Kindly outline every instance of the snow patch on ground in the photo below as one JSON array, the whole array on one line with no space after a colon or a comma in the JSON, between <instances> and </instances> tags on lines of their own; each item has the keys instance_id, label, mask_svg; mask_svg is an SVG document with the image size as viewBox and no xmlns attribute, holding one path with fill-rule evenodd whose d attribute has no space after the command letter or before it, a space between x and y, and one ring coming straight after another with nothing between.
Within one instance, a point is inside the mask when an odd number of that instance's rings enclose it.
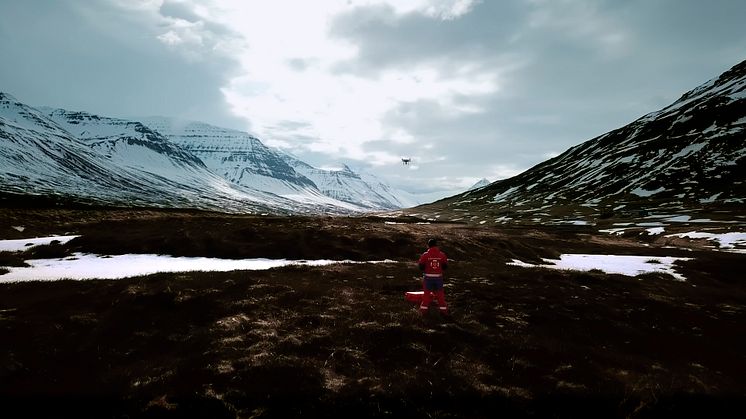
<instances>
[{"instance_id":1,"label":"snow patch on ground","mask_svg":"<svg viewBox=\"0 0 746 419\"><path fill-rule=\"evenodd\" d=\"M624 234L622 233L628 229L626 228L613 228L609 229L603 229L599 230L599 232L617 235L619 235Z\"/></svg>"},{"instance_id":2,"label":"snow patch on ground","mask_svg":"<svg viewBox=\"0 0 746 419\"><path fill-rule=\"evenodd\" d=\"M647 231L649 235L655 235L662 234L665 230L665 228L663 227L651 227L653 228L648 228Z\"/></svg>"},{"instance_id":3,"label":"snow patch on ground","mask_svg":"<svg viewBox=\"0 0 746 419\"><path fill-rule=\"evenodd\" d=\"M411 223L399 222L389 221L385 221L384 224L391 225L402 225L409 224ZM416 225L427 225L432 224L429 222L417 222Z\"/></svg>"},{"instance_id":4,"label":"snow patch on ground","mask_svg":"<svg viewBox=\"0 0 746 419\"><path fill-rule=\"evenodd\" d=\"M599 232L617 235L621 235L632 227L620 227L622 228L617 228L603 229L599 230ZM652 227L645 229L649 235L656 235L661 234L665 231L665 227L661 226L656 227Z\"/></svg>"},{"instance_id":5,"label":"snow patch on ground","mask_svg":"<svg viewBox=\"0 0 746 419\"><path fill-rule=\"evenodd\" d=\"M714 222L710 219L692 219L692 217L688 215L683 215L668 214L664 215L654 215L645 218L654 219L661 219L666 222L681 223L710 223Z\"/></svg>"},{"instance_id":6,"label":"snow patch on ground","mask_svg":"<svg viewBox=\"0 0 746 419\"><path fill-rule=\"evenodd\" d=\"M612 255L571 254L562 254L559 260L543 258L545 264L536 265L523 262L515 259L507 264L520 267L543 268L566 270L588 271L596 269L611 274L620 274L630 276L636 276L641 274L657 272L669 274L679 281L686 281L685 277L675 271L673 267L674 262L690 260L692 258L645 256Z\"/></svg>"},{"instance_id":7,"label":"snow patch on ground","mask_svg":"<svg viewBox=\"0 0 746 419\"><path fill-rule=\"evenodd\" d=\"M118 279L164 272L212 271L263 270L290 265L311 266L319 266L335 264L378 263L397 263L391 260L360 262L345 260L338 261L330 260L249 259L237 260L200 257L178 257L148 254L132 254L109 256L76 253L72 256L64 259L48 259L26 260L31 267L11 267L9 273L0 276L0 283L37 280L48 281L67 279L79 280L92 279Z\"/></svg>"},{"instance_id":8,"label":"snow patch on ground","mask_svg":"<svg viewBox=\"0 0 746 419\"><path fill-rule=\"evenodd\" d=\"M719 248L738 253L746 253L746 248L736 248L736 246L746 247L746 233L742 232L716 233L694 232L687 232L685 233L680 233L668 235L665 237L675 237L697 239L705 239L709 241L713 241L717 243Z\"/></svg>"},{"instance_id":9,"label":"snow patch on ground","mask_svg":"<svg viewBox=\"0 0 746 419\"><path fill-rule=\"evenodd\" d=\"M551 224L554 224L561 225L559 224L580 226L591 225L588 221L584 220L553 220L552 219Z\"/></svg>"},{"instance_id":10,"label":"snow patch on ground","mask_svg":"<svg viewBox=\"0 0 746 419\"><path fill-rule=\"evenodd\" d=\"M49 245L54 241L58 241L63 244L79 236L77 235L69 235L65 236L57 236L37 238L5 240L0 240L0 251L14 252L27 250L32 247L43 245Z\"/></svg>"}]
</instances>

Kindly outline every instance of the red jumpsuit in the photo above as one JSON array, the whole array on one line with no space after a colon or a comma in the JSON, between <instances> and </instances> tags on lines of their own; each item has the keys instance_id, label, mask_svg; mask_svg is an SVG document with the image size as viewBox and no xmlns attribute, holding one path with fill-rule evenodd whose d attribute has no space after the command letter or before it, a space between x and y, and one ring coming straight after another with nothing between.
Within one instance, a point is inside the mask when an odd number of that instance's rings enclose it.
<instances>
[{"instance_id":1,"label":"red jumpsuit","mask_svg":"<svg viewBox=\"0 0 746 419\"><path fill-rule=\"evenodd\" d=\"M423 287L423 296L419 310L423 313L427 312L434 297L438 303L440 312L446 314L448 310L444 295L443 282L443 272L447 267L447 256L435 246L432 246L421 256L418 262L420 269L424 270Z\"/></svg>"}]
</instances>

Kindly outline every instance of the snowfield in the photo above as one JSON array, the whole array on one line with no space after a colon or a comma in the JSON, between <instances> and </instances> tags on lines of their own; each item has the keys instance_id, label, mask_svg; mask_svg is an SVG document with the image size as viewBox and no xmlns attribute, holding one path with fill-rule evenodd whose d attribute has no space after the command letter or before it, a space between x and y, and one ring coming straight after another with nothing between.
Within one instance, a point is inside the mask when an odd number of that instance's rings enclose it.
<instances>
[{"instance_id":1,"label":"snowfield","mask_svg":"<svg viewBox=\"0 0 746 419\"><path fill-rule=\"evenodd\" d=\"M48 281L68 279L76 280L99 279L118 279L167 272L183 272L206 271L223 272L245 270L265 270L289 265L306 266L322 266L336 264L385 263L396 263L390 260L359 262L348 260L297 260L257 258L236 260L202 257L178 257L149 254L132 254L109 256L77 253L70 257L62 259L39 259L26 261L32 267L11 267L9 273L0 276L0 282L39 281Z\"/></svg>"},{"instance_id":2,"label":"snowfield","mask_svg":"<svg viewBox=\"0 0 746 419\"><path fill-rule=\"evenodd\" d=\"M691 260L691 258L642 256L614 255L570 254L562 254L559 260L543 258L546 264L535 265L514 259L509 265L531 268L542 268L585 271L600 270L609 274L620 274L630 276L636 276L641 274L658 272L672 275L675 279L685 282L686 278L674 271L673 264L677 261Z\"/></svg>"},{"instance_id":3,"label":"snowfield","mask_svg":"<svg viewBox=\"0 0 746 419\"><path fill-rule=\"evenodd\" d=\"M709 241L713 241L717 243L719 248L729 251L739 253L746 253L746 249L740 248L736 248L736 246L746 246L746 233L741 232L717 233L693 232L687 232L685 233L681 233L668 235L665 237L677 237L695 239L705 239Z\"/></svg>"},{"instance_id":4,"label":"snowfield","mask_svg":"<svg viewBox=\"0 0 746 419\"><path fill-rule=\"evenodd\" d=\"M78 235L68 235L66 236L57 236L37 238L5 240L0 240L0 251L13 252L26 250L32 247L43 245L48 245L57 240L61 244L66 243L74 238L79 237Z\"/></svg>"},{"instance_id":5,"label":"snowfield","mask_svg":"<svg viewBox=\"0 0 746 419\"><path fill-rule=\"evenodd\" d=\"M702 239L714 242L713 250L714 249L737 253L746 253L746 233L741 232L712 233L708 232L692 231L688 232L668 234L663 237L674 237L694 239ZM666 224L658 223L617 223L613 225L625 226L605 229L600 229L599 232L614 235L622 235L626 231L638 227L646 227L647 235L661 235L665 232ZM672 219L666 221L678 222L682 222L680 218ZM704 222L710 220L693 220L689 222ZM726 221L722 223L730 223Z\"/></svg>"}]
</instances>

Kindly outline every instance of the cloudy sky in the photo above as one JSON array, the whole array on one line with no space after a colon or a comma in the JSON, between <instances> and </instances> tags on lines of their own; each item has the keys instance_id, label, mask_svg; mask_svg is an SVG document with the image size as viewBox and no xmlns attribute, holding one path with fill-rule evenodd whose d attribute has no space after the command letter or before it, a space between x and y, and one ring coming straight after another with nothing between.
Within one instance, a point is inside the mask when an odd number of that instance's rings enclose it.
<instances>
[{"instance_id":1,"label":"cloudy sky","mask_svg":"<svg viewBox=\"0 0 746 419\"><path fill-rule=\"evenodd\" d=\"M281 148L320 168L346 163L367 170L410 192L464 189L485 176L491 181L512 176L581 142L628 123L677 99L680 95L746 59L746 4L739 0L423 0L10 0L0 2L0 89L31 105L46 105L122 117L161 115L201 121L255 133L265 144ZM413 158L410 166L401 165L401 157Z\"/></svg>"}]
</instances>

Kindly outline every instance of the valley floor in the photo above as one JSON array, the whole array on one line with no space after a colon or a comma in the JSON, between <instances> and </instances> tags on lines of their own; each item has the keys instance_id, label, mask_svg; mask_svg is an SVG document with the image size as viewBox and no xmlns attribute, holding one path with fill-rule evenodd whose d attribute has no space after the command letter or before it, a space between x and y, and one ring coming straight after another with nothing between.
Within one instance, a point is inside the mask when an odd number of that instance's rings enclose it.
<instances>
[{"instance_id":1,"label":"valley floor","mask_svg":"<svg viewBox=\"0 0 746 419\"><path fill-rule=\"evenodd\" d=\"M164 273L117 280L0 283L0 398L4 417L398 417L421 418L466 417L744 417L746 406L746 314L745 255L708 249L705 242L676 237L600 233L591 226L530 226L482 227L453 223L426 223L413 218L343 217L247 217L212 213L144 210L0 209L0 240L59 235L81 235L64 244L34 247L23 254L0 252L0 266L15 266L30 258L62 258L77 252L113 255L136 253L240 259L249 258L393 260L385 264L341 264L325 266L291 266L262 271ZM509 266L512 260L533 264L573 253L686 257L673 265L685 282L661 272L636 276ZM428 237L437 237L451 260L445 293L453 313L444 318L434 309L423 317L403 293L420 288L416 261Z\"/></svg>"}]
</instances>

